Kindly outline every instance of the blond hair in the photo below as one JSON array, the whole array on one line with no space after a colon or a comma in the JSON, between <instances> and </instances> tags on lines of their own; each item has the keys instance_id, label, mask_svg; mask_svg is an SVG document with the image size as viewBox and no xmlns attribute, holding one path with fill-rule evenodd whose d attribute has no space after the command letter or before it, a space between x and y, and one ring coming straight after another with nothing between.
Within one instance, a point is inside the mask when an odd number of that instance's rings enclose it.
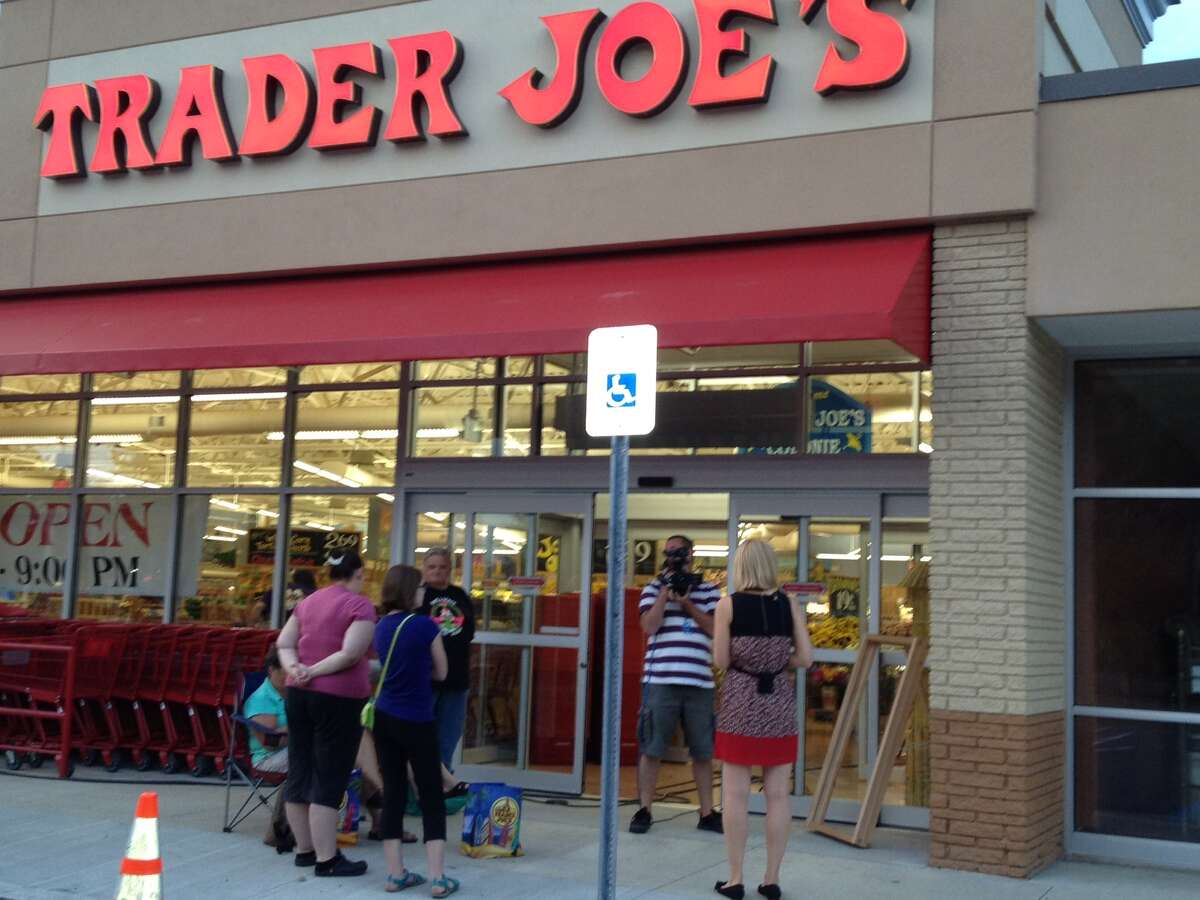
<instances>
[{"instance_id":1,"label":"blond hair","mask_svg":"<svg viewBox=\"0 0 1200 900\"><path fill-rule=\"evenodd\" d=\"M778 588L778 568L775 553L768 542L758 539L750 539L742 542L737 548L733 564L733 591L756 591L771 592Z\"/></svg>"}]
</instances>

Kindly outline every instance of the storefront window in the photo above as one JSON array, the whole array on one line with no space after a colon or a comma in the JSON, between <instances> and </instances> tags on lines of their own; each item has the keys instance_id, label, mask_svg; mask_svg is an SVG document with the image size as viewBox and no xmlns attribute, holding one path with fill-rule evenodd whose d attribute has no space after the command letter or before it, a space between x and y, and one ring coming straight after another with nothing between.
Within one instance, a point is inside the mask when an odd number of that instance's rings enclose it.
<instances>
[{"instance_id":1,"label":"storefront window","mask_svg":"<svg viewBox=\"0 0 1200 900\"><path fill-rule=\"evenodd\" d=\"M1076 408L1075 457L1076 482L1079 487L1200 487L1200 415L1200 358L1082 362L1076 365Z\"/></svg>"},{"instance_id":2,"label":"storefront window","mask_svg":"<svg viewBox=\"0 0 1200 900\"><path fill-rule=\"evenodd\" d=\"M586 374L586 353L576 353L572 354L556 354L544 356L544 371L546 376L581 376Z\"/></svg>"},{"instance_id":3,"label":"storefront window","mask_svg":"<svg viewBox=\"0 0 1200 900\"><path fill-rule=\"evenodd\" d=\"M918 373L870 372L872 373L823 375L809 379L809 422L807 448L811 455L851 455L877 453L913 453L919 450L922 443L921 425L932 420L932 410L921 402Z\"/></svg>"},{"instance_id":4,"label":"storefront window","mask_svg":"<svg viewBox=\"0 0 1200 900\"><path fill-rule=\"evenodd\" d=\"M1200 725L1077 716L1075 720L1075 825L1079 831L1142 838L1200 843Z\"/></svg>"},{"instance_id":5,"label":"storefront window","mask_svg":"<svg viewBox=\"0 0 1200 900\"><path fill-rule=\"evenodd\" d=\"M292 501L288 570L290 580L294 580L297 570L310 571L319 587L327 585L329 559L347 550L358 552L366 564L367 580L363 592L378 605L384 576L389 566L394 498L389 495L332 495L328 496L296 495Z\"/></svg>"},{"instance_id":6,"label":"storefront window","mask_svg":"<svg viewBox=\"0 0 1200 900\"><path fill-rule=\"evenodd\" d=\"M816 342L809 345L809 364L814 367L823 366L855 366L909 364L918 362L917 357L893 342L886 340L866 340L862 341Z\"/></svg>"},{"instance_id":7,"label":"storefront window","mask_svg":"<svg viewBox=\"0 0 1200 900\"><path fill-rule=\"evenodd\" d=\"M1200 360L1192 359L1086 361L1076 364L1074 535L1074 826L1079 832L1197 843L1200 839L1200 503L1195 497L1200 430L1195 413ZM1108 489L1120 489L1120 496L1094 496Z\"/></svg>"},{"instance_id":8,"label":"storefront window","mask_svg":"<svg viewBox=\"0 0 1200 900\"><path fill-rule=\"evenodd\" d=\"M801 363L801 344L772 344L768 345L757 345L660 349L658 356L658 370L665 373L684 373L744 369L797 368Z\"/></svg>"},{"instance_id":9,"label":"storefront window","mask_svg":"<svg viewBox=\"0 0 1200 900\"><path fill-rule=\"evenodd\" d=\"M861 635L869 631L869 522L848 519L813 519L809 525L809 553L807 581L814 586L814 593L807 596L808 627L814 648L850 649L858 647Z\"/></svg>"},{"instance_id":10,"label":"storefront window","mask_svg":"<svg viewBox=\"0 0 1200 900\"><path fill-rule=\"evenodd\" d=\"M1076 501L1076 701L1079 705L1200 712L1200 500L1080 499Z\"/></svg>"},{"instance_id":11,"label":"storefront window","mask_svg":"<svg viewBox=\"0 0 1200 900\"><path fill-rule=\"evenodd\" d=\"M199 389L223 389L264 387L285 385L287 378L287 370L283 368L265 367L206 370L193 372L193 387Z\"/></svg>"},{"instance_id":12,"label":"storefront window","mask_svg":"<svg viewBox=\"0 0 1200 900\"><path fill-rule=\"evenodd\" d=\"M77 438L78 401L56 401L0 402L0 488L58 489L70 487L73 479Z\"/></svg>"},{"instance_id":13,"label":"storefront window","mask_svg":"<svg viewBox=\"0 0 1200 900\"><path fill-rule=\"evenodd\" d=\"M535 374L535 357L524 356L520 357L509 357L505 359L505 365L504 369L506 377L515 378L532 378Z\"/></svg>"},{"instance_id":14,"label":"storefront window","mask_svg":"<svg viewBox=\"0 0 1200 900\"><path fill-rule=\"evenodd\" d=\"M532 418L535 390L532 385L508 385L503 388L504 402L504 419L502 455L508 457L522 457L531 455Z\"/></svg>"},{"instance_id":15,"label":"storefront window","mask_svg":"<svg viewBox=\"0 0 1200 900\"><path fill-rule=\"evenodd\" d=\"M269 627L279 503L275 496L231 495L191 495L184 498L184 525L180 545L181 555L186 563L179 573L188 576L177 580L173 622L219 624L253 627ZM193 560L199 561L195 573L190 568Z\"/></svg>"},{"instance_id":16,"label":"storefront window","mask_svg":"<svg viewBox=\"0 0 1200 900\"><path fill-rule=\"evenodd\" d=\"M57 618L61 615L64 586L72 536L73 502L70 498L52 495L16 495L0 497L0 605L22 610L29 615Z\"/></svg>"},{"instance_id":17,"label":"storefront window","mask_svg":"<svg viewBox=\"0 0 1200 900\"><path fill-rule=\"evenodd\" d=\"M76 374L42 375L0 375L0 395L56 394L74 392L80 390L81 376Z\"/></svg>"},{"instance_id":18,"label":"storefront window","mask_svg":"<svg viewBox=\"0 0 1200 900\"><path fill-rule=\"evenodd\" d=\"M177 497L171 494L86 495L83 499L79 544L77 548L77 592L76 617L84 619L131 622L161 622L164 591L169 579L169 554ZM182 553L176 561L176 574L182 593L199 578L200 561L198 553Z\"/></svg>"},{"instance_id":19,"label":"storefront window","mask_svg":"<svg viewBox=\"0 0 1200 900\"><path fill-rule=\"evenodd\" d=\"M390 488L394 483L398 432L399 392L395 390L369 391L322 391L301 395L297 405L297 427L293 479L294 485L326 487L336 483L348 488L374 486Z\"/></svg>"},{"instance_id":20,"label":"storefront window","mask_svg":"<svg viewBox=\"0 0 1200 900\"><path fill-rule=\"evenodd\" d=\"M190 486L276 486L280 484L285 406L284 393L259 391L214 395L199 395L193 398L191 407L187 464L187 481Z\"/></svg>"},{"instance_id":21,"label":"storefront window","mask_svg":"<svg viewBox=\"0 0 1200 900\"><path fill-rule=\"evenodd\" d=\"M175 477L176 435L180 395L97 397L92 399L86 477L86 484L91 487L112 488L144 487L157 488L172 486Z\"/></svg>"},{"instance_id":22,"label":"storefront window","mask_svg":"<svg viewBox=\"0 0 1200 900\"><path fill-rule=\"evenodd\" d=\"M365 382L397 382L400 377L400 367L399 363L379 362L368 363L347 363L328 365L317 365L301 367L299 374L300 384L347 384Z\"/></svg>"},{"instance_id":23,"label":"storefront window","mask_svg":"<svg viewBox=\"0 0 1200 900\"><path fill-rule=\"evenodd\" d=\"M460 387L417 388L412 393L412 455L418 457L487 457L493 455L495 387L489 385L472 385Z\"/></svg>"},{"instance_id":24,"label":"storefront window","mask_svg":"<svg viewBox=\"0 0 1200 900\"><path fill-rule=\"evenodd\" d=\"M180 386L180 373L176 371L143 371L145 372L100 373L93 375L93 389L99 392L161 391L159 390L176 391Z\"/></svg>"},{"instance_id":25,"label":"storefront window","mask_svg":"<svg viewBox=\"0 0 1200 900\"><path fill-rule=\"evenodd\" d=\"M492 358L473 358L469 359L451 359L431 361L421 361L414 364L414 380L419 382L434 381L493 379L496 375L496 360Z\"/></svg>"}]
</instances>

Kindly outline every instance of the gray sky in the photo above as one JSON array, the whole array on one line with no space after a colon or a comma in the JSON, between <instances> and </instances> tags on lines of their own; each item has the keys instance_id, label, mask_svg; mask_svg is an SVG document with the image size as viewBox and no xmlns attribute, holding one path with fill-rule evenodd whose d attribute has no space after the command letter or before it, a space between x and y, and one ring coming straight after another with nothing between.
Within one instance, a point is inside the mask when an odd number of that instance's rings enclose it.
<instances>
[{"instance_id":1,"label":"gray sky","mask_svg":"<svg viewBox=\"0 0 1200 900\"><path fill-rule=\"evenodd\" d=\"M1144 51L1143 59L1144 63L1151 63L1200 57L1200 0L1185 0L1180 4L1169 8L1167 13L1155 23L1155 39Z\"/></svg>"}]
</instances>

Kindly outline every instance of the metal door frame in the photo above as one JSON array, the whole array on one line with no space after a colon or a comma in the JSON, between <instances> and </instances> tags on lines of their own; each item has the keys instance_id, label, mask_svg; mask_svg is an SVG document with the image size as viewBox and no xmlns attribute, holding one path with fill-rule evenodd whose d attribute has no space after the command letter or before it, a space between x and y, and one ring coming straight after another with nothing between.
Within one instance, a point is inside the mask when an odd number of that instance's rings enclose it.
<instances>
[{"instance_id":1,"label":"metal door frame","mask_svg":"<svg viewBox=\"0 0 1200 900\"><path fill-rule=\"evenodd\" d=\"M806 577L809 552L809 525L814 518L862 519L868 521L868 614L871 627L877 631L881 620L882 533L884 513L917 512L928 498L899 495L886 496L884 491L743 491L730 493L729 547L737 547L738 525L743 517L782 516L798 519L799 537L797 575ZM859 738L865 748L865 760L860 753L860 766L872 767L877 754L879 741L879 666L884 665L904 665L904 652L886 651L875 662L869 679L865 714L871 726ZM929 829L929 808L886 805L881 810L880 823L884 825ZM806 729L801 727L794 791L792 798L793 816L807 819L811 806L811 796L803 794L806 753ZM826 816L831 821L857 822L861 803L834 799ZM815 648L814 663L853 664L857 651ZM797 681L797 701L801 724L806 723L807 695L804 684ZM751 812L766 813L765 794L751 793L749 808Z\"/></svg>"},{"instance_id":2,"label":"metal door frame","mask_svg":"<svg viewBox=\"0 0 1200 900\"><path fill-rule=\"evenodd\" d=\"M582 521L581 545L579 550L580 582L579 634L574 636L476 631L475 645L519 647L528 651L521 668L521 697L519 713L517 765L512 767L462 764L462 742L455 754L456 771L470 782L503 781L534 790L577 795L583 792L585 744L584 738L588 707L588 689L591 577L591 545L593 529L594 494L582 492L563 493L522 490L512 492L448 491L406 492L403 497L404 518L395 532L394 555L407 562L414 562L415 550L414 516L427 511L447 512L467 516L462 588L469 593L472 587L475 520L478 515L506 514L535 516L545 514L579 516ZM530 723L532 651L537 648L574 649L577 655L574 750L571 773L534 772L527 768ZM536 527L525 552L533 556L537 553ZM527 606L527 615L532 615L532 606ZM537 569L530 563L528 572Z\"/></svg>"}]
</instances>

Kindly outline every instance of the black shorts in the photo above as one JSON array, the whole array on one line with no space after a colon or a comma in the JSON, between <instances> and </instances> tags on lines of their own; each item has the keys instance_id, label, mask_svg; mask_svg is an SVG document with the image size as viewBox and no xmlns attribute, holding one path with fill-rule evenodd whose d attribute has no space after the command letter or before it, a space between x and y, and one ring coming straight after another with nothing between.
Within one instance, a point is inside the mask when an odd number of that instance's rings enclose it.
<instances>
[{"instance_id":1,"label":"black shorts","mask_svg":"<svg viewBox=\"0 0 1200 900\"><path fill-rule=\"evenodd\" d=\"M356 760L362 733L360 714L365 701L290 687L286 699L289 764L285 788L285 799L291 803L312 804L336 808L340 806Z\"/></svg>"}]
</instances>

